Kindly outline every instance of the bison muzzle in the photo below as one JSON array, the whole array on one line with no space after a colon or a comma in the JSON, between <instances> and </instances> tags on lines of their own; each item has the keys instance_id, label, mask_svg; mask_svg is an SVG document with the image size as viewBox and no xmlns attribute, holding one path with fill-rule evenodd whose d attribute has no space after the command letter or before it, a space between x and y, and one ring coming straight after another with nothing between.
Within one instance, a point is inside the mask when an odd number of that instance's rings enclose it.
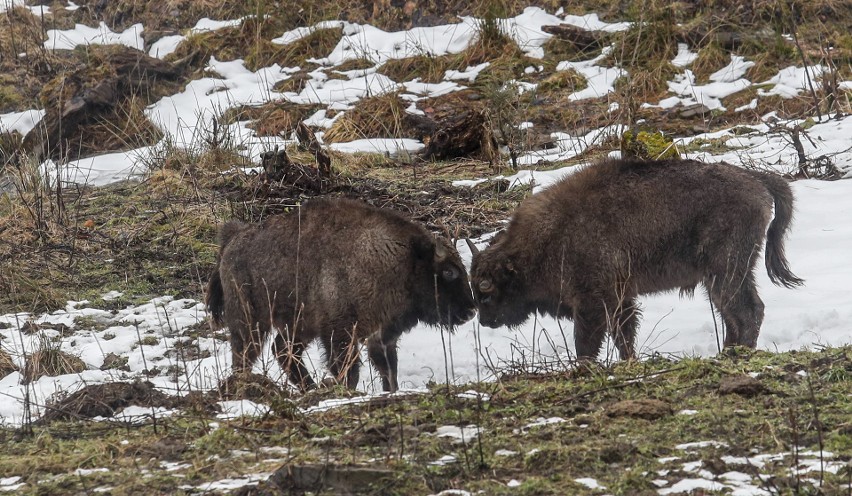
<instances>
[{"instance_id":1,"label":"bison muzzle","mask_svg":"<svg viewBox=\"0 0 852 496\"><path fill-rule=\"evenodd\" d=\"M596 358L608 331L611 335L622 359L633 357L635 336L639 318L637 296L677 289L690 295L698 284L703 285L725 325L724 345L755 347L765 310L755 285L754 268L765 239L765 262L770 279L776 284L794 288L804 282L791 273L784 255L783 239L792 219L793 197L789 184L779 177L722 163L710 164L689 160L648 161L634 160L610 160L585 168L525 200L516 210L506 230L498 234L483 252L474 251L471 279L483 326L518 326L535 312L572 319L577 357Z\"/></svg>"},{"instance_id":2,"label":"bison muzzle","mask_svg":"<svg viewBox=\"0 0 852 496\"><path fill-rule=\"evenodd\" d=\"M250 371L270 333L274 328L273 351L290 381L303 390L316 386L302 360L304 347L319 338L332 376L352 389L359 383L360 343L366 340L369 359L378 371L385 391L397 391L397 340L419 321L434 325L456 326L472 318L476 310L467 275L456 249L446 239L432 236L426 229L396 213L351 200L313 199L289 213L270 217L259 227L232 221L220 228L220 258L208 284L207 303L215 323L229 327L234 371Z\"/></svg>"}]
</instances>

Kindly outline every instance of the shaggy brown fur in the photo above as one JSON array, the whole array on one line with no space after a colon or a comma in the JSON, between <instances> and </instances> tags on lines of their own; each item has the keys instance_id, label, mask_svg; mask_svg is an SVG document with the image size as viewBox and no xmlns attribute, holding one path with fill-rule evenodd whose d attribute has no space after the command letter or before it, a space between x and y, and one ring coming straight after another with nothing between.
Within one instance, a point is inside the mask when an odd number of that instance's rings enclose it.
<instances>
[{"instance_id":1,"label":"shaggy brown fur","mask_svg":"<svg viewBox=\"0 0 852 496\"><path fill-rule=\"evenodd\" d=\"M434 325L456 325L473 318L475 307L466 272L457 251L444 239L434 237L422 227L396 213L351 200L314 199L290 213L269 218L259 227L231 221L220 229L220 257L218 266L211 275L206 298L214 321L230 329L234 371L249 371L271 329L275 327L273 349L289 380L304 390L315 386L301 359L305 346L318 338L327 354L329 372L352 389L357 385L360 365L358 342L366 339L369 358L380 374L385 392L397 390L397 339L419 321Z\"/></svg>"},{"instance_id":2,"label":"shaggy brown fur","mask_svg":"<svg viewBox=\"0 0 852 496\"><path fill-rule=\"evenodd\" d=\"M473 255L471 278L478 304L480 322L488 327L520 325L535 311L573 320L577 356L597 358L607 330L612 334L622 359L632 357L639 316L638 296L679 288L689 294L701 282L726 325L725 346L740 345L755 347L765 308L758 295L753 270L763 243L766 239L766 266L772 282L789 287L804 283L791 273L784 255L783 238L792 220L793 192L782 178L725 164L708 164L689 160L649 161L612 159L584 169L524 201L516 211L506 231L495 238L487 249ZM776 212L771 223L773 204Z\"/></svg>"}]
</instances>

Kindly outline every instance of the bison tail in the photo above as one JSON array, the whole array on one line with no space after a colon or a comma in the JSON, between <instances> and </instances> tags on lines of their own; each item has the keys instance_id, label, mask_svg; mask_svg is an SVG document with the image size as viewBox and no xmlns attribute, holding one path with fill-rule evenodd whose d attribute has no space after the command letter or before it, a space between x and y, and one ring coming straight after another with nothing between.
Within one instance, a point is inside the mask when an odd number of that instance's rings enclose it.
<instances>
[{"instance_id":1,"label":"bison tail","mask_svg":"<svg viewBox=\"0 0 852 496\"><path fill-rule=\"evenodd\" d=\"M223 320L224 302L224 296L222 283L219 271L219 267L217 262L217 266L212 272L208 283L205 302L212 317L214 324L221 325Z\"/></svg>"},{"instance_id":2,"label":"bison tail","mask_svg":"<svg viewBox=\"0 0 852 496\"><path fill-rule=\"evenodd\" d=\"M770 280L777 285L792 288L803 285L804 280L799 278L792 273L784 252L784 238L790 226L793 215L793 193L787 181L780 177L765 173L755 173L769 191L774 200L775 212L774 217L767 230L766 255L766 267Z\"/></svg>"},{"instance_id":3,"label":"bison tail","mask_svg":"<svg viewBox=\"0 0 852 496\"><path fill-rule=\"evenodd\" d=\"M223 321L224 305L224 295L222 282L219 269L221 264L221 258L218 258L216 266L210 275L206 295L206 304L212 317L213 321L216 325L221 325ZM238 221L228 221L220 229L218 235L218 240L220 248L220 257L225 248L234 236L246 228L247 225Z\"/></svg>"}]
</instances>

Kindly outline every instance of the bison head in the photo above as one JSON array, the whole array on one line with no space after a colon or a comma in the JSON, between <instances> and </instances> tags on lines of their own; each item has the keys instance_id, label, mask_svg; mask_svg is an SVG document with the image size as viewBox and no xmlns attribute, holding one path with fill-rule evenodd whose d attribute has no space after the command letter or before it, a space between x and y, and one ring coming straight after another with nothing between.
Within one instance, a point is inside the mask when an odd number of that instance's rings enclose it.
<instances>
[{"instance_id":1,"label":"bison head","mask_svg":"<svg viewBox=\"0 0 852 496\"><path fill-rule=\"evenodd\" d=\"M481 253L469 242L473 255L471 271L471 281L479 312L480 324L493 328L501 326L517 326L526 321L529 315L535 311L535 306L526 299L521 276L511 257L501 249L500 243L493 243Z\"/></svg>"},{"instance_id":2,"label":"bison head","mask_svg":"<svg viewBox=\"0 0 852 496\"><path fill-rule=\"evenodd\" d=\"M425 306L421 312L421 320L429 324L453 326L461 324L471 319L477 310L470 287L468 276L457 250L445 238L434 238L428 246L421 247L418 251L429 267L427 271L429 275L428 293L421 298Z\"/></svg>"}]
</instances>

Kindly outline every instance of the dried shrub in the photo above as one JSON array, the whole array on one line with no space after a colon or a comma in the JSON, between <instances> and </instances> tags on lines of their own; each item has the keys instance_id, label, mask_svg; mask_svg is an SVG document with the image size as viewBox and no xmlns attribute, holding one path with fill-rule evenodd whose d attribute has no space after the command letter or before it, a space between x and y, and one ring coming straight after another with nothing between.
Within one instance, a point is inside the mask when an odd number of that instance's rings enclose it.
<instances>
[{"instance_id":1,"label":"dried shrub","mask_svg":"<svg viewBox=\"0 0 852 496\"><path fill-rule=\"evenodd\" d=\"M254 130L257 136L288 136L300 122L322 107L318 105L300 105L281 100L268 102L258 106L242 106L229 109L225 112L221 120L223 124L228 125L240 121L250 121L246 126Z\"/></svg>"},{"instance_id":2,"label":"dried shrub","mask_svg":"<svg viewBox=\"0 0 852 496\"><path fill-rule=\"evenodd\" d=\"M9 374L18 370L17 366L14 362L11 356L0 346L0 378L5 377Z\"/></svg>"},{"instance_id":3,"label":"dried shrub","mask_svg":"<svg viewBox=\"0 0 852 496\"><path fill-rule=\"evenodd\" d=\"M586 78L572 69L569 69L556 72L542 80L537 87L537 93L542 96L554 93L570 93L582 90L588 86L588 82Z\"/></svg>"},{"instance_id":4,"label":"dried shrub","mask_svg":"<svg viewBox=\"0 0 852 496\"><path fill-rule=\"evenodd\" d=\"M87 368L85 363L78 357L62 351L58 342L54 342L45 336L40 337L39 349L25 357L25 366L23 376L26 383L38 380L41 376L57 376L67 374L84 372Z\"/></svg>"},{"instance_id":5,"label":"dried shrub","mask_svg":"<svg viewBox=\"0 0 852 496\"><path fill-rule=\"evenodd\" d=\"M695 76L696 84L702 84L709 81L709 76L726 65L730 60L730 55L721 46L718 42L712 41L699 49L697 57L690 67Z\"/></svg>"},{"instance_id":6,"label":"dried shrub","mask_svg":"<svg viewBox=\"0 0 852 496\"><path fill-rule=\"evenodd\" d=\"M437 83L442 81L446 71L449 67L451 63L450 56L442 56L438 57L426 54L399 59L392 59L383 64L377 71L395 81L400 82L408 81L418 78L423 82L430 83Z\"/></svg>"},{"instance_id":7,"label":"dried shrub","mask_svg":"<svg viewBox=\"0 0 852 496\"><path fill-rule=\"evenodd\" d=\"M362 99L350 110L334 122L331 128L324 134L324 141L328 143L346 142L364 138L398 138L408 136L405 110L407 106L400 98L398 93L389 93L384 95Z\"/></svg>"},{"instance_id":8,"label":"dried shrub","mask_svg":"<svg viewBox=\"0 0 852 496\"><path fill-rule=\"evenodd\" d=\"M306 36L298 40L286 45L274 45L277 47L275 52L270 60L278 64L283 67L288 67L303 66L308 64L307 59L314 58L321 58L326 56L331 52L341 39L343 32L341 28L329 28L325 29L316 29Z\"/></svg>"},{"instance_id":9,"label":"dried shrub","mask_svg":"<svg viewBox=\"0 0 852 496\"><path fill-rule=\"evenodd\" d=\"M674 17L676 5L656 0L651 0L639 13L634 13L633 17L637 20L630 28L615 35L613 48L604 61L604 64L618 66L632 70L639 70L655 72L659 67L670 63L677 53L677 46L680 32Z\"/></svg>"}]
</instances>

